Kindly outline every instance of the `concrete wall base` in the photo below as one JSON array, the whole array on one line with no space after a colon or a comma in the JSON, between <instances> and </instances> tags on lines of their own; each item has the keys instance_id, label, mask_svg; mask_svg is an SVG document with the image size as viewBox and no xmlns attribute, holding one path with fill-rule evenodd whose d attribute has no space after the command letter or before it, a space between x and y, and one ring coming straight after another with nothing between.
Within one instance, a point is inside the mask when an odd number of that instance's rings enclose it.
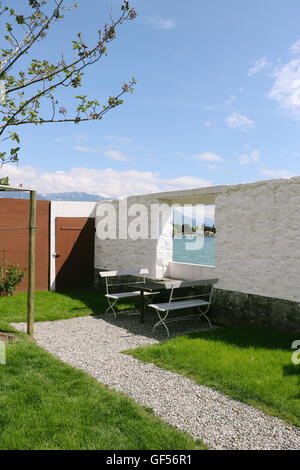
<instances>
[{"instance_id":1,"label":"concrete wall base","mask_svg":"<svg viewBox=\"0 0 300 470\"><path fill-rule=\"evenodd\" d=\"M218 289L214 289L212 307L211 305L210 318L215 324L224 325L248 325L283 331L300 335L300 303L291 301L256 295Z\"/></svg>"}]
</instances>

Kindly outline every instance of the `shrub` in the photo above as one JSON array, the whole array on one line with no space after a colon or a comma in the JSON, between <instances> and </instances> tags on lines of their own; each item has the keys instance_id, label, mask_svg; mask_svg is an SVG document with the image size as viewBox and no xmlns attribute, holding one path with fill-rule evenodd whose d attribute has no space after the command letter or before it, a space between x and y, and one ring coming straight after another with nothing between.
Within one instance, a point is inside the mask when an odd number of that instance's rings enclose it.
<instances>
[{"instance_id":1,"label":"shrub","mask_svg":"<svg viewBox=\"0 0 300 470\"><path fill-rule=\"evenodd\" d=\"M19 268L19 264L11 264L6 261L5 256L3 256L3 260L0 266L0 296L6 296L10 295L12 296L15 292L18 286L25 276L26 268Z\"/></svg>"}]
</instances>

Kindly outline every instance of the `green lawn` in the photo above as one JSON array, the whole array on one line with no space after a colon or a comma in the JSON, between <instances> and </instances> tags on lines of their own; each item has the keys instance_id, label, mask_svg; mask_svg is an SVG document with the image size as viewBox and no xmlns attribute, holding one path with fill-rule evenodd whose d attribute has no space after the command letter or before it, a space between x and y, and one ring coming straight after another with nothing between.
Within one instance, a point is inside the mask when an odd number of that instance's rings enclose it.
<instances>
[{"instance_id":1,"label":"green lawn","mask_svg":"<svg viewBox=\"0 0 300 470\"><path fill-rule=\"evenodd\" d=\"M254 406L296 425L300 426L300 365L294 365L291 361L292 351L291 347L292 341L299 338L275 332L247 327L229 327L229 328L193 333L182 336L157 344L139 348L126 352L145 362L152 362L163 368L178 372L191 378L200 384L206 385L222 392L236 399Z\"/></svg>"},{"instance_id":2,"label":"green lawn","mask_svg":"<svg viewBox=\"0 0 300 470\"><path fill-rule=\"evenodd\" d=\"M33 343L24 335L17 333L18 341L7 344L7 365L0 365L0 449L151 449L189 449L203 448L203 444L197 444L187 435L181 433L156 418L150 411L136 404L130 399L103 386L90 376L59 361ZM107 302L103 294L91 289L87 290L60 293L52 292L37 292L35 296L35 321L54 320L87 315L104 313L107 307ZM13 331L8 322L26 321L26 294L21 293L11 297L0 297L0 330ZM133 305L118 305L119 310Z\"/></svg>"},{"instance_id":3,"label":"green lawn","mask_svg":"<svg viewBox=\"0 0 300 470\"><path fill-rule=\"evenodd\" d=\"M86 374L61 362L26 338L23 334L18 334L19 341L7 344L7 365L0 365L0 449L112 449L116 450L125 449L183 449L188 450L204 447L200 444L198 445L187 435L179 432L156 418L150 411L136 404L130 399L119 393L110 390Z\"/></svg>"},{"instance_id":4,"label":"green lawn","mask_svg":"<svg viewBox=\"0 0 300 470\"><path fill-rule=\"evenodd\" d=\"M104 294L94 289L82 289L82 290L58 292L44 291L35 292L35 321L39 321L56 320L82 316L93 314L102 314L106 311L108 304ZM18 293L11 297L0 297L0 329L1 327L1 322L22 322L26 321L27 311L27 293ZM120 310L129 308L133 305L117 303L116 307Z\"/></svg>"}]
</instances>

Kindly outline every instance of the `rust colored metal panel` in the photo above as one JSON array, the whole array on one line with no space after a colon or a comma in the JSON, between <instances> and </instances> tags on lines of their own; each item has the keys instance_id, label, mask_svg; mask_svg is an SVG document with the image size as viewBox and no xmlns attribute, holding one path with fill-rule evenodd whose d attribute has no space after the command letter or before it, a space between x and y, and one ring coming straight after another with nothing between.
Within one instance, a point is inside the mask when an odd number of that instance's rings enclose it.
<instances>
[{"instance_id":1,"label":"rust colored metal panel","mask_svg":"<svg viewBox=\"0 0 300 470\"><path fill-rule=\"evenodd\" d=\"M94 253L95 223L94 218L73 218L57 217L56 222L56 290L85 287L93 285L94 267Z\"/></svg>"},{"instance_id":2,"label":"rust colored metal panel","mask_svg":"<svg viewBox=\"0 0 300 470\"><path fill-rule=\"evenodd\" d=\"M0 259L2 262L3 252L5 251L7 261L14 264L18 264L22 267L27 267L28 261L28 229L17 229L16 227L29 227L29 213L30 201L18 199L0 198ZM50 240L49 229L50 201L37 201L37 225L36 248L36 290L49 290L49 260ZM18 292L27 291L27 274L19 287ZM1 228L11 228L8 230L1 230Z\"/></svg>"}]
</instances>

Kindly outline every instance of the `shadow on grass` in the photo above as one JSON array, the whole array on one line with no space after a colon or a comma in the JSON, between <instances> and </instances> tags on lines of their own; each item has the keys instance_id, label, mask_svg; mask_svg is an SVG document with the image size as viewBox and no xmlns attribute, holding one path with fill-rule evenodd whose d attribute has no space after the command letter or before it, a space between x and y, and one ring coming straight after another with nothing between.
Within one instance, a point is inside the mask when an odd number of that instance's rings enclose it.
<instances>
[{"instance_id":1,"label":"shadow on grass","mask_svg":"<svg viewBox=\"0 0 300 470\"><path fill-rule=\"evenodd\" d=\"M170 339L180 335L184 335L191 339L203 338L208 341L220 342L246 349L250 347L274 350L291 351L291 344L296 338L287 333L246 326L235 326L223 328L209 329L206 322L197 319L178 322L170 325ZM168 339L164 327L158 327L153 334L153 326L157 322L158 318L155 312L148 308L144 316L144 323L140 323L139 310L139 300L126 305L120 303L115 305L118 311L116 320L111 313L105 314L108 304L104 294L100 291L95 289L83 289L81 290L69 290L59 291L63 294L68 296L73 299L79 300L85 304L95 318L100 318L111 324L124 328L133 334L141 335L161 341ZM85 307L74 307L70 310L75 311L84 310Z\"/></svg>"},{"instance_id":2,"label":"shadow on grass","mask_svg":"<svg viewBox=\"0 0 300 470\"><path fill-rule=\"evenodd\" d=\"M157 320L157 315L148 308L144 315L144 322L141 324L139 310L140 312L140 304L138 299L127 304L118 302L114 307L117 312L117 318L115 318L113 312L105 313L109 305L104 293L95 289L83 289L81 290L69 290L57 291L59 293L67 296L74 300L79 300L87 306L85 307L71 307L70 311L79 312L88 309L92 312L90 314L96 319L102 319L109 324L123 328L131 334L144 336L148 338L154 338L159 341L167 339L165 328L157 330L153 334L153 327ZM191 328L183 330L183 332L190 331ZM171 336L176 336L176 334Z\"/></svg>"},{"instance_id":3,"label":"shadow on grass","mask_svg":"<svg viewBox=\"0 0 300 470\"><path fill-rule=\"evenodd\" d=\"M205 331L209 328L207 323L197 319L192 322L190 321L179 322L169 325L170 337L168 338L165 328L161 325L153 331L153 327L158 320L157 314L149 308L144 314L144 323L140 322L139 308L135 310L120 311L117 315L116 320L111 313L99 316L97 315L93 317L96 319L101 319L110 324L125 329L129 333L134 335L143 336L160 342L180 336L189 334L192 331Z\"/></svg>"},{"instance_id":4,"label":"shadow on grass","mask_svg":"<svg viewBox=\"0 0 300 470\"><path fill-rule=\"evenodd\" d=\"M71 311L78 312L86 310L90 311L89 315L104 315L108 307L108 303L104 293L96 289L90 288L85 289L71 290L64 290L56 291L57 293L68 297L71 299L82 302L85 306L76 306L68 308ZM115 306L116 310L122 311L126 309L134 308L134 304L121 303L121 302Z\"/></svg>"},{"instance_id":5,"label":"shadow on grass","mask_svg":"<svg viewBox=\"0 0 300 470\"><path fill-rule=\"evenodd\" d=\"M84 289L72 290L60 290L56 293L64 295L74 300L78 300L86 305L89 310L91 310L91 314L99 314L106 311L107 305L107 301L103 293L95 289L89 288ZM86 307L74 307L70 310L84 310Z\"/></svg>"},{"instance_id":6,"label":"shadow on grass","mask_svg":"<svg viewBox=\"0 0 300 470\"><path fill-rule=\"evenodd\" d=\"M86 307L74 307L69 310L71 311L81 311L86 310ZM91 314L93 314L92 312Z\"/></svg>"},{"instance_id":7,"label":"shadow on grass","mask_svg":"<svg viewBox=\"0 0 300 470\"><path fill-rule=\"evenodd\" d=\"M206 338L204 339L240 347L238 348L253 348L273 350L292 351L291 348L292 342L296 339L291 334L249 326L230 326L225 328L220 328L203 333L201 332L190 333L188 337L192 339L201 338Z\"/></svg>"}]
</instances>

